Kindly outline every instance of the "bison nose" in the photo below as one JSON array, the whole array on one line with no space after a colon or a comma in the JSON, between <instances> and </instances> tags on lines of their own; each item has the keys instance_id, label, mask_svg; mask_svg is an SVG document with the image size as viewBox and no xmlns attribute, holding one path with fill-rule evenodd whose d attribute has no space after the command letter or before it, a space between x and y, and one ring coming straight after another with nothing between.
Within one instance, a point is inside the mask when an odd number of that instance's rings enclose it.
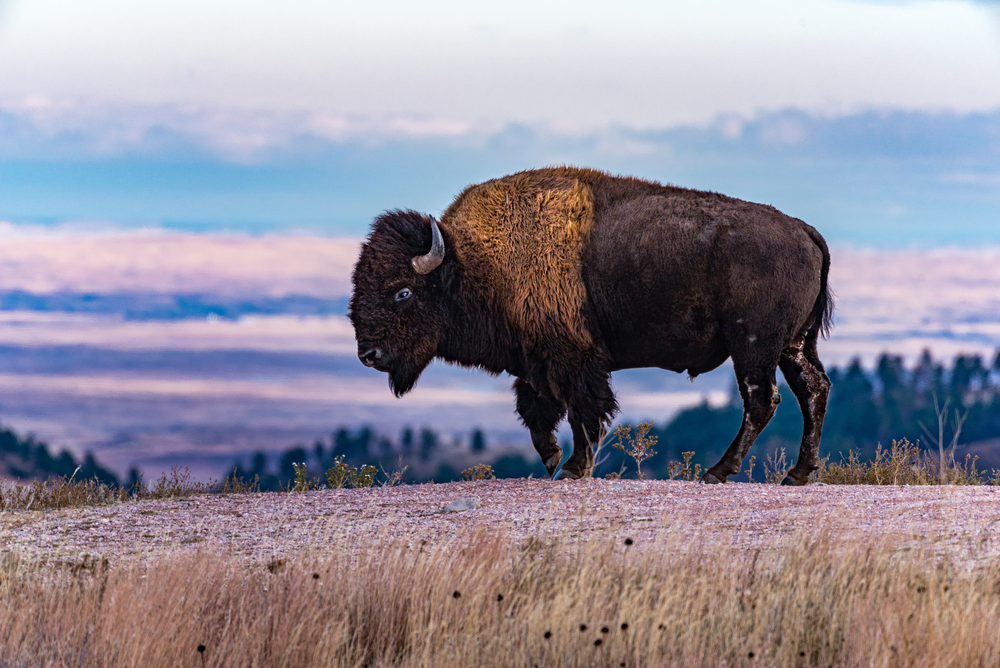
<instances>
[{"instance_id":1,"label":"bison nose","mask_svg":"<svg viewBox=\"0 0 1000 668\"><path fill-rule=\"evenodd\" d=\"M365 366L372 367L381 359L383 355L380 349L373 347L359 353L359 358Z\"/></svg>"}]
</instances>

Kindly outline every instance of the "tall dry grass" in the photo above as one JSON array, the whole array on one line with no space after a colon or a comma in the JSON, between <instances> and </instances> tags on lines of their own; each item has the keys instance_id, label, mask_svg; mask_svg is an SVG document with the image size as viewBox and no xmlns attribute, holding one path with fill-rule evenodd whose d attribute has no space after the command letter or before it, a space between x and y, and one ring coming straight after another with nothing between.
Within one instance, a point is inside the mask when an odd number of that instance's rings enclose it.
<instances>
[{"instance_id":1,"label":"tall dry grass","mask_svg":"<svg viewBox=\"0 0 1000 668\"><path fill-rule=\"evenodd\" d=\"M248 481L234 474L220 481L201 482L192 480L189 468L173 466L169 475L165 472L150 485L141 479L136 485L129 488L102 483L97 478L84 479L62 476L47 480L37 479L25 484L18 481L0 480L0 510L42 510L109 505L146 500L176 498L200 494L247 494L260 493L259 478Z\"/></svg>"},{"instance_id":2,"label":"tall dry grass","mask_svg":"<svg viewBox=\"0 0 1000 668\"><path fill-rule=\"evenodd\" d=\"M867 543L846 539L831 529L817 529L794 544L751 551L707 542L711 532L690 528L661 544L612 544L533 541L509 546L502 535L460 536L445 544L427 545L372 539L334 545L296 561L249 565L226 553L178 553L152 562L27 564L10 555L0 570L0 666L52 666L423 666L440 668L482 666L990 666L999 663L1000 565L971 569L925 549L907 549L885 537Z\"/></svg>"}]
</instances>

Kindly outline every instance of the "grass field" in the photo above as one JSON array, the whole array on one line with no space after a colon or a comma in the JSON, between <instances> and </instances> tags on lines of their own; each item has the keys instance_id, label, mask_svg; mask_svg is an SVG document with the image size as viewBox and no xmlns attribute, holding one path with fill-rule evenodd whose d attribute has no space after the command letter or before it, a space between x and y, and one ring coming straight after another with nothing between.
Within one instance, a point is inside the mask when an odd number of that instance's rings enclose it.
<instances>
[{"instance_id":1,"label":"grass field","mask_svg":"<svg viewBox=\"0 0 1000 668\"><path fill-rule=\"evenodd\" d=\"M535 539L512 545L503 534L470 534L433 544L395 542L384 536L357 536L334 545L320 544L295 559L251 564L227 554L207 550L163 555L148 561L25 562L7 553L0 569L0 666L435 666L988 666L1000 663L1000 634L996 633L1000 597L1000 563L970 568L935 550L914 548L884 537L865 542L839 540L836 526L830 521L795 540L751 551L711 539L709 527L698 527L656 545L629 545L627 540L579 542Z\"/></svg>"}]
</instances>

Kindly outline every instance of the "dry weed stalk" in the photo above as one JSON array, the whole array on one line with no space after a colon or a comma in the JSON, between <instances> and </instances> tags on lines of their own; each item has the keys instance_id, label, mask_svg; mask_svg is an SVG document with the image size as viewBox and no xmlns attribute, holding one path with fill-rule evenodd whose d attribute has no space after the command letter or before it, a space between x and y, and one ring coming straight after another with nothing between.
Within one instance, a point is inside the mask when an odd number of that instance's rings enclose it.
<instances>
[{"instance_id":1,"label":"dry weed stalk","mask_svg":"<svg viewBox=\"0 0 1000 668\"><path fill-rule=\"evenodd\" d=\"M937 446L939 454L938 459L938 469L941 484L947 484L948 477L946 467L955 465L954 455L964 422L968 416L969 410L967 409L961 414L956 407L954 414L953 434L949 444L945 446L945 434L949 420L948 410L951 399L947 398L943 405L939 405L939 401L936 393L932 394L937 425L937 436L932 435L928 428L921 421L919 424L925 435L932 444Z\"/></svg>"}]
</instances>

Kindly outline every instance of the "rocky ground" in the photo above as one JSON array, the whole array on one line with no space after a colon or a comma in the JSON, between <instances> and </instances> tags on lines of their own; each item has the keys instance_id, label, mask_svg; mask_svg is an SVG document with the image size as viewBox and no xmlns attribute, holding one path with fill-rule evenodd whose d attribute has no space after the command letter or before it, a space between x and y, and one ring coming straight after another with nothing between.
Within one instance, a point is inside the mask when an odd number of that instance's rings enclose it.
<instances>
[{"instance_id":1,"label":"rocky ground","mask_svg":"<svg viewBox=\"0 0 1000 668\"><path fill-rule=\"evenodd\" d=\"M905 545L924 544L973 562L1000 557L1000 488L941 486L853 486L813 485L794 489L762 484L703 485L682 481L590 480L555 482L531 478L360 489L248 495L207 495L97 507L42 511L8 511L0 514L0 550L32 559L142 558L179 550L216 549L257 561L298 557L376 541L401 540L424 544L482 532L502 533L512 541L630 541L639 549L681 549L695 545L705 549L725 545L754 549L775 547L821 530L847 542L872 537L896 537Z\"/></svg>"}]
</instances>

